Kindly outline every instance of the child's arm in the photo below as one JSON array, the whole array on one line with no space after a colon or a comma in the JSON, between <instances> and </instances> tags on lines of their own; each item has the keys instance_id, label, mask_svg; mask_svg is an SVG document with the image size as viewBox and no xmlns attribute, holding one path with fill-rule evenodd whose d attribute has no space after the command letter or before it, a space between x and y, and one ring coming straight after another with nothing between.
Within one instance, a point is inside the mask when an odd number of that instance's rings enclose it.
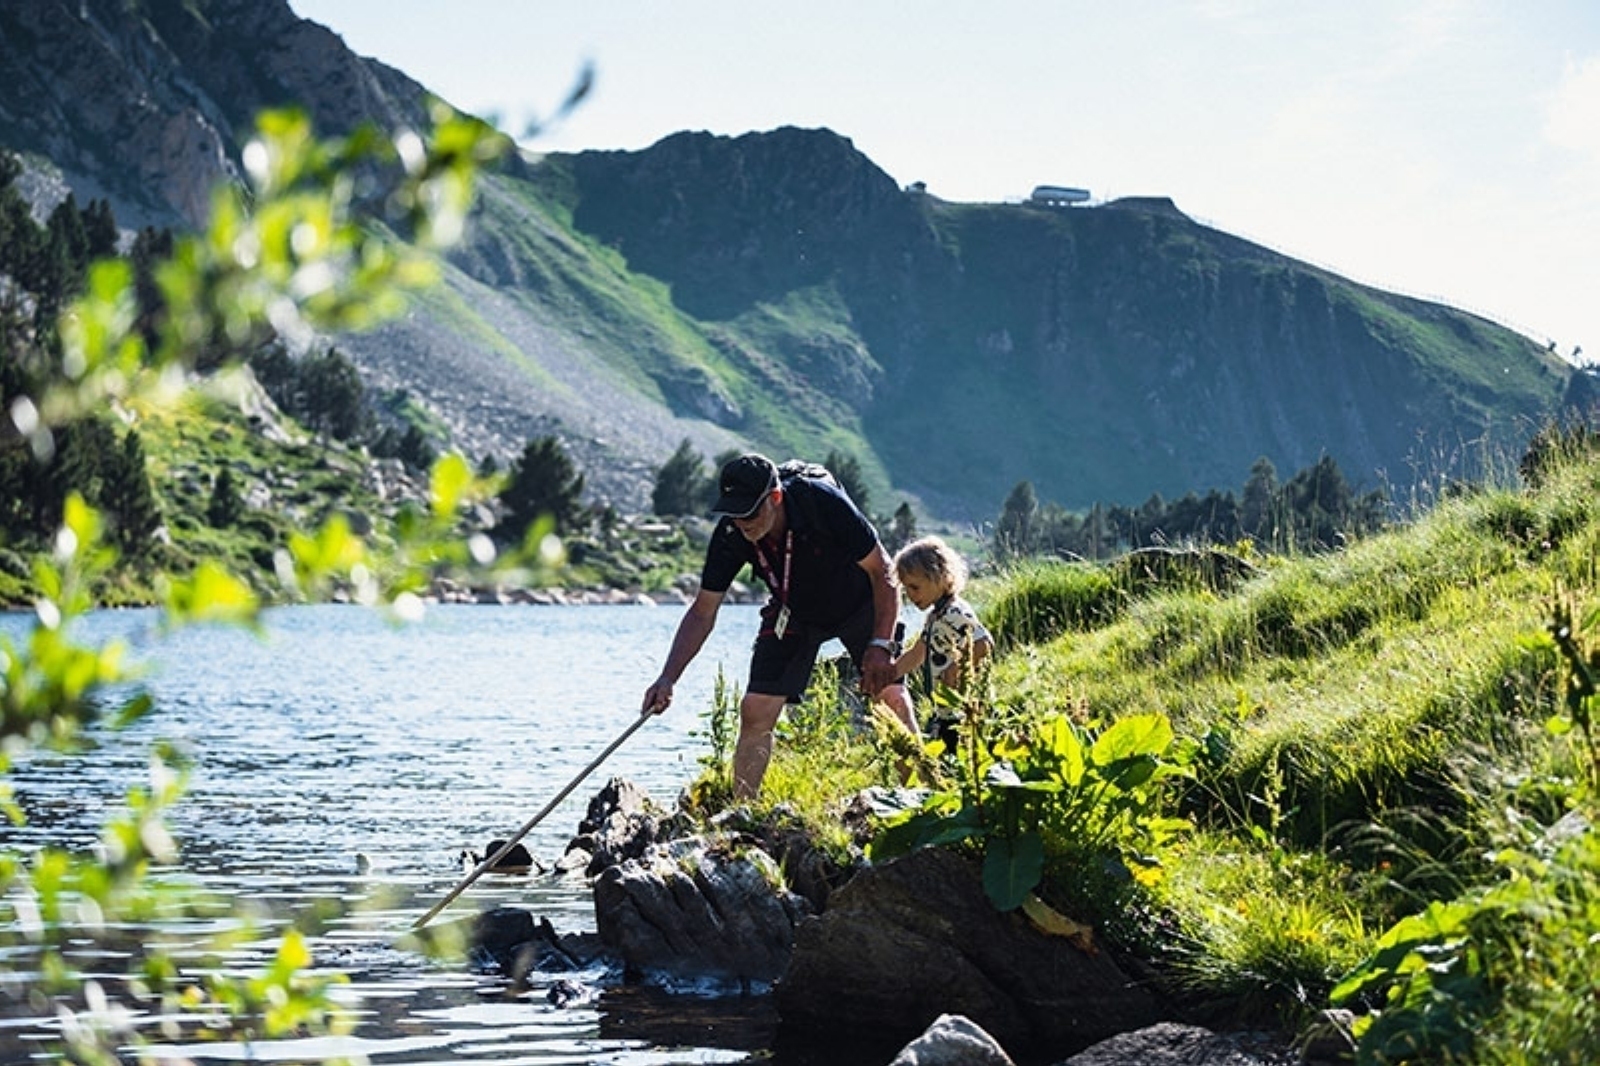
<instances>
[{"instance_id":1,"label":"child's arm","mask_svg":"<svg viewBox=\"0 0 1600 1066\"><path fill-rule=\"evenodd\" d=\"M971 658L970 667L975 672L979 669L984 661L988 658L993 646L993 639L985 633L973 642L971 650Z\"/></svg>"},{"instance_id":2,"label":"child's arm","mask_svg":"<svg viewBox=\"0 0 1600 1066\"><path fill-rule=\"evenodd\" d=\"M912 645L899 656L892 661L893 676L897 679L902 678L921 667L926 654L926 641L918 637Z\"/></svg>"}]
</instances>

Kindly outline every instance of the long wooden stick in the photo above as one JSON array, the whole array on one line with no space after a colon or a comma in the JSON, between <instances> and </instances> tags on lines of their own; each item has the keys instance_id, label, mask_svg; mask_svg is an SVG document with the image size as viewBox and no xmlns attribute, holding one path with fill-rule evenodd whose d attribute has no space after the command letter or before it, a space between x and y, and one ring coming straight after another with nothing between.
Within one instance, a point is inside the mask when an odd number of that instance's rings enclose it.
<instances>
[{"instance_id":1,"label":"long wooden stick","mask_svg":"<svg viewBox=\"0 0 1600 1066\"><path fill-rule=\"evenodd\" d=\"M646 712L637 719L619 736L584 768L536 814L493 854L487 857L459 884L443 899L414 923L412 929L418 929L424 926L484 873L496 865L517 843L564 799L594 770L650 718L654 716L652 712Z\"/></svg>"}]
</instances>

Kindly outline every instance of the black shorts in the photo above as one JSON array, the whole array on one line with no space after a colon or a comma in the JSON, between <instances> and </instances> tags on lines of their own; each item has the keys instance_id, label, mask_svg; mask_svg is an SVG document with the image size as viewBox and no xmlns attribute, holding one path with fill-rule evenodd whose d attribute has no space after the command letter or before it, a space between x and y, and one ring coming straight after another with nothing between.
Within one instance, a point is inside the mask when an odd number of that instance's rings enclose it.
<instances>
[{"instance_id":1,"label":"black shorts","mask_svg":"<svg viewBox=\"0 0 1600 1066\"><path fill-rule=\"evenodd\" d=\"M788 702L799 702L805 693L821 645L833 638L841 640L858 670L863 655L873 635L874 605L868 598L858 610L836 626L825 627L791 621L784 638L779 639L773 631L768 612L764 611L761 630L754 642L747 691L752 694L785 696Z\"/></svg>"}]
</instances>

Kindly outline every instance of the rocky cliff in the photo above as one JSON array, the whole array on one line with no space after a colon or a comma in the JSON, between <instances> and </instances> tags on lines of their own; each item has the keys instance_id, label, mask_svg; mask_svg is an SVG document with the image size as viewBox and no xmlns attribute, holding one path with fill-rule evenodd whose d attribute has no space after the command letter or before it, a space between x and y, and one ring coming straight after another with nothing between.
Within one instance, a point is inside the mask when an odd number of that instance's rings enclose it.
<instances>
[{"instance_id":1,"label":"rocky cliff","mask_svg":"<svg viewBox=\"0 0 1600 1066\"><path fill-rule=\"evenodd\" d=\"M514 160L487 178L468 244L452 259L445 286L377 334L339 339L376 389L404 391L429 409L469 454L511 457L534 434L562 435L597 495L628 511L643 505L653 471L685 436L706 453L750 445L778 455L856 454L883 510L907 495L945 519L990 519L1016 481L1033 480L1041 498L1074 507L1239 486L1260 455L1290 473L1330 454L1357 485L1406 491L1419 477L1467 472L1494 447L1513 449L1558 407L1572 370L1523 337L1461 312L1369 289L1195 223L1167 200L1145 199L1069 208L951 203L899 187L844 137L827 130L783 129L733 138L683 132L640 152L591 152ZM259 109L292 103L306 108L322 133L340 133L367 119L388 130L422 122L425 90L396 70L352 54L330 30L297 18L282 0L34 0L0 9L0 145L26 154L35 177L114 202L122 224L192 224L203 218L214 182L236 179L238 154Z\"/></svg>"},{"instance_id":2,"label":"rocky cliff","mask_svg":"<svg viewBox=\"0 0 1600 1066\"><path fill-rule=\"evenodd\" d=\"M1553 409L1572 372L1526 338L1464 313L1364 287L1196 223L1166 199L1139 199L1063 209L1021 204L956 204L900 188L841 138L823 131L780 130L736 139L678 134L641 153L585 153L571 161L573 225L623 253L630 268L662 279L680 310L761 343L759 319L805 293L827 293L810 315L788 313L788 333L764 344L783 353L782 372L807 376L838 400L896 481L945 512L980 517L1018 480L1033 479L1042 497L1072 506L1240 484L1251 463L1264 454L1285 471L1303 468L1330 454L1365 487L1409 488L1418 477L1459 472L1497 446L1512 448Z\"/></svg>"}]
</instances>

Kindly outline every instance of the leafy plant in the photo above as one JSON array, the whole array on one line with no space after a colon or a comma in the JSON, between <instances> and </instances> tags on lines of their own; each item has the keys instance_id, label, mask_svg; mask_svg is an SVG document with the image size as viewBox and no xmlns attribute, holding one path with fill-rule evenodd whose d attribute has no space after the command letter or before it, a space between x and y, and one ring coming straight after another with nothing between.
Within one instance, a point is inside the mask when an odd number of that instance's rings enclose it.
<instances>
[{"instance_id":1,"label":"leafy plant","mask_svg":"<svg viewBox=\"0 0 1600 1066\"><path fill-rule=\"evenodd\" d=\"M723 669L719 666L714 678L711 704L699 714L704 727L692 733L708 742L709 750L698 758L703 773L690 790L696 806L705 810L716 810L730 802L733 794L732 758L739 722L740 694L738 688L730 683Z\"/></svg>"},{"instance_id":2,"label":"leafy plant","mask_svg":"<svg viewBox=\"0 0 1600 1066\"><path fill-rule=\"evenodd\" d=\"M1092 732L1063 715L1054 714L984 750L958 791L931 791L917 806L887 818L871 849L875 860L926 847L972 842L983 845L983 883L992 902L1001 910L1016 909L1041 882L1048 853L1083 865L1110 859L1127 865L1138 879L1158 879L1161 849L1189 823L1162 815L1162 782L1185 773L1189 749L1177 743L1169 721L1162 715L1134 715Z\"/></svg>"}]
</instances>

